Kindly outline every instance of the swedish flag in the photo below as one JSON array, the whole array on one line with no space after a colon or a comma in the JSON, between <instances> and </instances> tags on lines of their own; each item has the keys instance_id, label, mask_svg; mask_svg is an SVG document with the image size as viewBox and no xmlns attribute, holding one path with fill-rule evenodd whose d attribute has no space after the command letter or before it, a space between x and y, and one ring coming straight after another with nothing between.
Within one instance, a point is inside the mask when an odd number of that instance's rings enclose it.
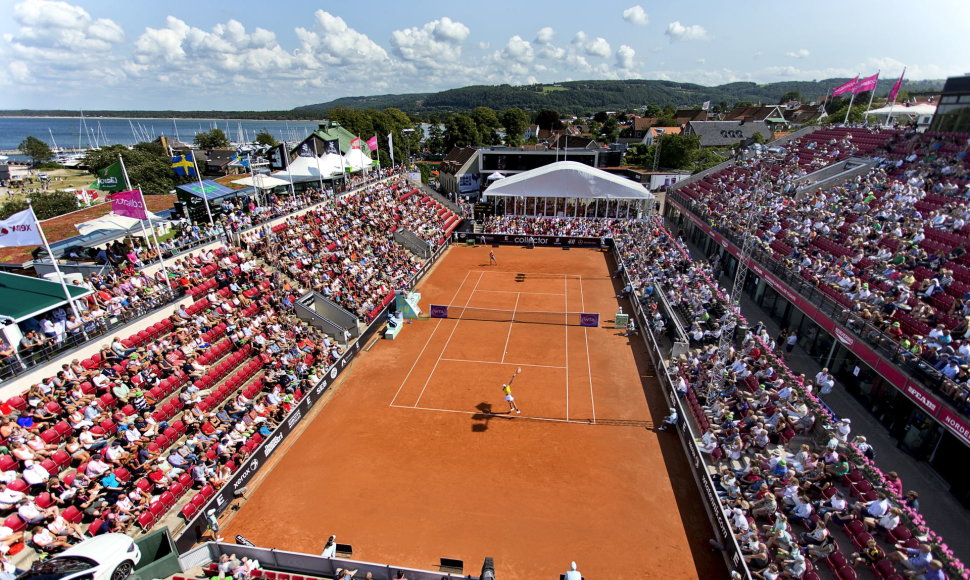
<instances>
[{"instance_id":1,"label":"swedish flag","mask_svg":"<svg viewBox=\"0 0 970 580\"><path fill-rule=\"evenodd\" d=\"M196 176L196 170L192 154L188 153L172 157L172 161L171 166L177 176Z\"/></svg>"}]
</instances>

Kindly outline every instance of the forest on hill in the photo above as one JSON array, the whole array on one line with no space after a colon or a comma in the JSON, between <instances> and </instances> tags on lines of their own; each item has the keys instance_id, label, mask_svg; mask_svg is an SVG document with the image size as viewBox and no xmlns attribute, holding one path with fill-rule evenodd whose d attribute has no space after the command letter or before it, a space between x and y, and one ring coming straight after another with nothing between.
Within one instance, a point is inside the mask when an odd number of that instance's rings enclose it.
<instances>
[{"instance_id":1,"label":"forest on hill","mask_svg":"<svg viewBox=\"0 0 970 580\"><path fill-rule=\"evenodd\" d=\"M432 93L394 94L360 97L345 97L322 103L297 107L295 111L325 111L338 107L361 109L397 108L410 115L465 111L484 105L497 110L515 107L525 110L552 109L564 114L580 114L606 110L634 110L649 104L682 108L698 107L706 101L728 108L739 102L775 104L786 94L799 93L805 101L822 101L831 90L850 79L828 79L820 81L791 81L763 84L739 82L710 87L695 84L656 80L593 80L522 86L501 85L493 86L470 86ZM901 89L910 92L938 91L942 88L943 80L907 81ZM880 79L875 95L886 95L896 78Z\"/></svg>"}]
</instances>

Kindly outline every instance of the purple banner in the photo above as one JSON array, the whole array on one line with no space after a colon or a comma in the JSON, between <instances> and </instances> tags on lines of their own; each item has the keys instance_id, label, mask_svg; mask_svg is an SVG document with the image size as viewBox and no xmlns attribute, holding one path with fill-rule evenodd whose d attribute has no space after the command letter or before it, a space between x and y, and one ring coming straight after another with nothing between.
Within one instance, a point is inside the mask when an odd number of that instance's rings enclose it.
<instances>
[{"instance_id":1,"label":"purple banner","mask_svg":"<svg viewBox=\"0 0 970 580\"><path fill-rule=\"evenodd\" d=\"M112 212L118 215L141 220L148 219L145 204L140 190L125 191L118 192L111 195L112 207Z\"/></svg>"},{"instance_id":2,"label":"purple banner","mask_svg":"<svg viewBox=\"0 0 970 580\"><path fill-rule=\"evenodd\" d=\"M589 327L599 327L599 313L580 313L580 326Z\"/></svg>"},{"instance_id":3,"label":"purple banner","mask_svg":"<svg viewBox=\"0 0 970 580\"><path fill-rule=\"evenodd\" d=\"M431 318L448 318L448 306L444 305L436 305L432 304L429 311Z\"/></svg>"},{"instance_id":4,"label":"purple banner","mask_svg":"<svg viewBox=\"0 0 970 580\"><path fill-rule=\"evenodd\" d=\"M948 409L939 399L925 390L913 381L892 363L886 361L862 341L841 327L813 304L796 292L784 282L749 257L746 262L749 268L825 330L833 336L848 349L928 414L935 418L965 442L970 443L970 425L965 418ZM737 258L740 253L739 249L677 201L668 196L667 201L673 204L677 209L719 244Z\"/></svg>"}]
</instances>

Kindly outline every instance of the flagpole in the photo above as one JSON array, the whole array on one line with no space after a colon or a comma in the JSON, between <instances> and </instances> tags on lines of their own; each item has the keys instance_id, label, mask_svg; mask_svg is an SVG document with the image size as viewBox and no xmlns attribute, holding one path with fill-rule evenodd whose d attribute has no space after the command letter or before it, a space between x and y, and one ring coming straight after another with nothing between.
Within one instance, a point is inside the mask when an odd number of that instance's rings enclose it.
<instances>
[{"instance_id":1,"label":"flagpole","mask_svg":"<svg viewBox=\"0 0 970 580\"><path fill-rule=\"evenodd\" d=\"M165 277L166 286L168 289L169 280L167 268L154 225L148 217L151 227L155 246L163 273ZM118 155L127 188L132 191L132 187L129 176L127 173L126 166L120 153ZM138 191L147 218L148 214L147 204L145 200L143 192L139 184ZM151 242L148 236L143 220L139 220L143 234L147 243L150 247Z\"/></svg>"},{"instance_id":2,"label":"flagpole","mask_svg":"<svg viewBox=\"0 0 970 580\"><path fill-rule=\"evenodd\" d=\"M320 161L319 156L316 145L315 133L311 133L311 141L313 145L314 155L318 171L318 177L321 195L323 195L325 190L324 188L322 176L322 170L320 166Z\"/></svg>"},{"instance_id":3,"label":"flagpole","mask_svg":"<svg viewBox=\"0 0 970 580\"><path fill-rule=\"evenodd\" d=\"M878 85L878 77L881 71L877 71L876 80L876 84L870 92L870 97L868 105L867 104L866 115L870 111L876 89ZM867 116L863 117L867 119Z\"/></svg>"},{"instance_id":4,"label":"flagpole","mask_svg":"<svg viewBox=\"0 0 970 580\"><path fill-rule=\"evenodd\" d=\"M854 101L855 93L853 93L850 99L850 103L849 103L843 124L845 124L844 125L848 123L849 115Z\"/></svg>"},{"instance_id":5,"label":"flagpole","mask_svg":"<svg viewBox=\"0 0 970 580\"><path fill-rule=\"evenodd\" d=\"M295 190L293 182L292 175L289 169L289 154L288 147L285 140L282 143L283 147L282 151L283 153L285 168L288 175L290 194L295 197Z\"/></svg>"},{"instance_id":6,"label":"flagpole","mask_svg":"<svg viewBox=\"0 0 970 580\"><path fill-rule=\"evenodd\" d=\"M193 163L200 189L200 193L203 198L205 205L210 225L210 226L214 226L214 221L211 212L204 186L201 179L201 174L198 167L195 152L194 150L190 149L190 153L193 158Z\"/></svg>"},{"instance_id":7,"label":"flagpole","mask_svg":"<svg viewBox=\"0 0 970 580\"><path fill-rule=\"evenodd\" d=\"M41 225L33 209L30 199L28 197L27 202L29 211L40 235L44 246L51 261L55 273L57 274L60 284L73 313L79 322L81 322L81 316L66 284L64 276L61 271ZM89 338L83 324L80 325L81 331L86 340Z\"/></svg>"}]
</instances>

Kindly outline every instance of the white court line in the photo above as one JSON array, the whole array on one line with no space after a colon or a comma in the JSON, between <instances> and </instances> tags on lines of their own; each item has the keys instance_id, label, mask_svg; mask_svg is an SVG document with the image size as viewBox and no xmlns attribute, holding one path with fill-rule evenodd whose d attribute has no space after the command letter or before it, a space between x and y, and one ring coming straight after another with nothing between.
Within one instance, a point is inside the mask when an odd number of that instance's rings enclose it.
<instances>
[{"instance_id":1,"label":"white court line","mask_svg":"<svg viewBox=\"0 0 970 580\"><path fill-rule=\"evenodd\" d=\"M513 308L512 321L510 321L510 325L505 345L504 344L502 359L503 364L505 360L505 355L508 351L508 346L512 330L514 323L515 313L517 310L517 305L520 297L519 293L516 293L516 300Z\"/></svg>"},{"instance_id":2,"label":"white court line","mask_svg":"<svg viewBox=\"0 0 970 580\"><path fill-rule=\"evenodd\" d=\"M566 365L565 377L566 395L565 393L566 420L569 421L569 378L568 361L569 357L568 338L569 333L568 316L567 313L564 327L565 331L565 367ZM569 312L568 297L568 279L564 273L564 308L563 312Z\"/></svg>"},{"instance_id":3,"label":"white court line","mask_svg":"<svg viewBox=\"0 0 970 580\"><path fill-rule=\"evenodd\" d=\"M456 319L455 325L452 328L451 332L448 337L437 358L434 366L429 374L415 403L414 407L416 408L441 360L441 357L444 353L459 324L461 319ZM468 298L464 306L467 307L477 288L483 277L481 274Z\"/></svg>"},{"instance_id":4,"label":"white court line","mask_svg":"<svg viewBox=\"0 0 970 580\"><path fill-rule=\"evenodd\" d=\"M502 270L489 269L482 272L484 273L507 274L518 274L542 276L552 276L555 274L548 272L524 272L517 270L504 271ZM580 279L582 275L578 275L562 274L565 276Z\"/></svg>"},{"instance_id":5,"label":"white court line","mask_svg":"<svg viewBox=\"0 0 970 580\"><path fill-rule=\"evenodd\" d=\"M432 338L440 326L442 319L438 319L435 327L429 335L425 343L417 357L414 360L409 370L391 401L389 405L393 406L394 402L413 371L418 361L420 361ZM461 290L472 270L469 270L456 291L456 292L452 299L452 303Z\"/></svg>"},{"instance_id":6,"label":"white court line","mask_svg":"<svg viewBox=\"0 0 970 580\"><path fill-rule=\"evenodd\" d=\"M562 295L562 293L542 292L511 291L509 290L497 290L479 289L478 292L508 293L525 294L548 295Z\"/></svg>"},{"instance_id":7,"label":"white court line","mask_svg":"<svg viewBox=\"0 0 970 580\"><path fill-rule=\"evenodd\" d=\"M568 368L563 366L545 365L522 363L517 363L479 360L461 359L445 358L441 358L442 361L471 363L490 364L496 364L510 366L537 367L535 368L548 368L563 369Z\"/></svg>"},{"instance_id":8,"label":"white court line","mask_svg":"<svg viewBox=\"0 0 970 580\"><path fill-rule=\"evenodd\" d=\"M593 384L591 374L591 361L589 355L588 328L584 326L584 331L586 347L587 365L591 400L592 422L594 425L596 420L595 409L595 399L593 389ZM585 305L582 276L579 277L581 298L581 307L583 312L586 312Z\"/></svg>"},{"instance_id":9,"label":"white court line","mask_svg":"<svg viewBox=\"0 0 970 580\"><path fill-rule=\"evenodd\" d=\"M581 424L584 422L576 421L571 421L567 419L555 418L539 417L524 415L509 415L505 413L486 413L479 411L469 411L449 409L433 408L412 406L390 405L393 407L405 409L430 411L461 414L493 416L497 418L502 418L507 417L511 419L515 419L519 418L540 421L554 422L576 424Z\"/></svg>"}]
</instances>

